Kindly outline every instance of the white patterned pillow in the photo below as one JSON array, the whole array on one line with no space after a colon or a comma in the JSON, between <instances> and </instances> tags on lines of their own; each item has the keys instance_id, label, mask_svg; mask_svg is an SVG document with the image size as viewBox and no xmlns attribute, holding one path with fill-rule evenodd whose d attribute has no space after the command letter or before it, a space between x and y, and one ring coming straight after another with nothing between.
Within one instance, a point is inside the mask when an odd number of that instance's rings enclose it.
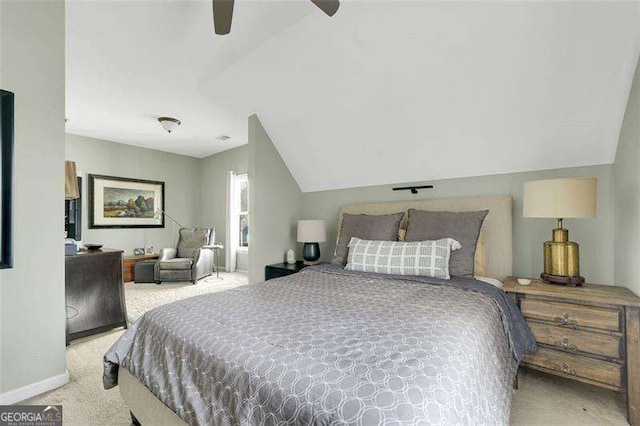
<instances>
[{"instance_id":1,"label":"white patterned pillow","mask_svg":"<svg viewBox=\"0 0 640 426\"><path fill-rule=\"evenodd\" d=\"M438 278L449 279L449 263L451 252L461 248L460 243L453 239L447 238L431 241L408 242L364 240L354 237L349 241L348 262L344 269L356 271L401 275L426 276Z\"/></svg>"}]
</instances>

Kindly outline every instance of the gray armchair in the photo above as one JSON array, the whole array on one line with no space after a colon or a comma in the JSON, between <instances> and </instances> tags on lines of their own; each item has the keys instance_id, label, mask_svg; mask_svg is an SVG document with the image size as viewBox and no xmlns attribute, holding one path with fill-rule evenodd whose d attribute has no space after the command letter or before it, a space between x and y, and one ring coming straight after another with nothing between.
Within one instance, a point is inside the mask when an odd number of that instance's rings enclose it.
<instances>
[{"instance_id":1,"label":"gray armchair","mask_svg":"<svg viewBox=\"0 0 640 426\"><path fill-rule=\"evenodd\" d=\"M213 251L208 249L203 249L202 246L214 244L215 238L215 229L195 229L183 228L179 230L179 236L178 243L176 248L165 248L161 250L159 259L155 266L154 275L155 282L180 281L190 281L194 284L201 278L211 275L214 270L214 264Z\"/></svg>"}]
</instances>

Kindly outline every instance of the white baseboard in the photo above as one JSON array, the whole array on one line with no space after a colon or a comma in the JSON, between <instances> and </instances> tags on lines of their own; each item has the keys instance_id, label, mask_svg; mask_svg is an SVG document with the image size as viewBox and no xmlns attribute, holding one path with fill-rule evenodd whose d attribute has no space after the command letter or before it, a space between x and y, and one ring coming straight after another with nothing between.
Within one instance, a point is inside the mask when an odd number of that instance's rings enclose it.
<instances>
[{"instance_id":1,"label":"white baseboard","mask_svg":"<svg viewBox=\"0 0 640 426\"><path fill-rule=\"evenodd\" d=\"M65 373L45 379L41 381L30 384L23 387L0 394L0 405L8 405L16 403L55 389L65 385L69 382L69 373L65 369Z\"/></svg>"}]
</instances>

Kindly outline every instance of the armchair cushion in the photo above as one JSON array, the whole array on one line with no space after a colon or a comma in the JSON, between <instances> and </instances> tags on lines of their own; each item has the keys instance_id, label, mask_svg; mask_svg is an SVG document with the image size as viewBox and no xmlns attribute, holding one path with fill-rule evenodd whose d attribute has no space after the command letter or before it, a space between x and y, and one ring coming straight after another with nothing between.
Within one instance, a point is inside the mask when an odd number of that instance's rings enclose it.
<instances>
[{"instance_id":1,"label":"armchair cushion","mask_svg":"<svg viewBox=\"0 0 640 426\"><path fill-rule=\"evenodd\" d=\"M177 248L177 258L188 258L192 259L196 257L200 248L205 245L211 244L213 238L214 238L212 229L190 229L184 228L179 230L179 238Z\"/></svg>"},{"instance_id":2,"label":"armchair cushion","mask_svg":"<svg viewBox=\"0 0 640 426\"><path fill-rule=\"evenodd\" d=\"M177 256L177 249L173 248L162 248L159 257L160 262L161 261L176 258Z\"/></svg>"},{"instance_id":3,"label":"armchair cushion","mask_svg":"<svg viewBox=\"0 0 640 426\"><path fill-rule=\"evenodd\" d=\"M181 258L176 258L160 261L159 262L159 269L164 270L188 270L192 268L193 263L193 259Z\"/></svg>"}]
</instances>

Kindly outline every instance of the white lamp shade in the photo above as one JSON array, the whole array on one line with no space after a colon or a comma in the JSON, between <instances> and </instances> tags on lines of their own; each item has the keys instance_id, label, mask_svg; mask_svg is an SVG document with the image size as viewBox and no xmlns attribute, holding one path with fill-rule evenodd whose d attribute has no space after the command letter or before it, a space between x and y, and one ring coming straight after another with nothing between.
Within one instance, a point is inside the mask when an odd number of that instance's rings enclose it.
<instances>
[{"instance_id":1,"label":"white lamp shade","mask_svg":"<svg viewBox=\"0 0 640 426\"><path fill-rule=\"evenodd\" d=\"M597 206L597 178L565 178L527 182L524 185L523 217L542 218L591 218L596 216Z\"/></svg>"},{"instance_id":2,"label":"white lamp shade","mask_svg":"<svg viewBox=\"0 0 640 426\"><path fill-rule=\"evenodd\" d=\"M297 230L297 242L310 242L318 243L326 241L326 231L325 224L324 220L299 220Z\"/></svg>"}]
</instances>

